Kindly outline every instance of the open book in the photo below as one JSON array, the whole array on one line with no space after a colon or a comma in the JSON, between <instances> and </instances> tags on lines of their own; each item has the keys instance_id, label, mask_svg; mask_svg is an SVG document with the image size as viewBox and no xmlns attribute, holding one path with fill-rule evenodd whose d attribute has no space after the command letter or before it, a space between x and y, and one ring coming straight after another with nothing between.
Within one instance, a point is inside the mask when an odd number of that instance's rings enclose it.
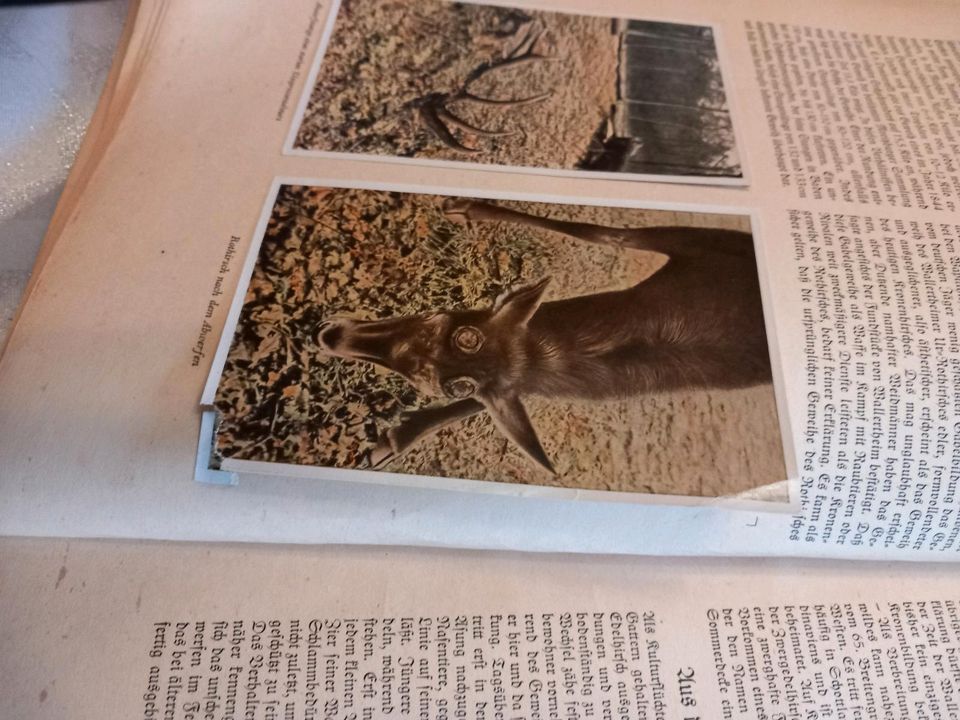
<instances>
[{"instance_id":1,"label":"open book","mask_svg":"<svg viewBox=\"0 0 960 720\"><path fill-rule=\"evenodd\" d=\"M456 717L690 719L952 717L958 705L960 618L955 567L946 564L834 563L793 560L562 556L407 548L265 546L3 538L0 595L6 652L0 654L5 716L26 720L66 716L72 720L238 718Z\"/></svg>"},{"instance_id":2,"label":"open book","mask_svg":"<svg viewBox=\"0 0 960 720\"><path fill-rule=\"evenodd\" d=\"M0 364L0 530L9 534L404 544L658 554L755 554L955 560L960 546L960 346L958 336L960 129L953 106L960 22L942 3L838 3L827 10L748 1L720 9L699 1L665 11L654 3L494 4L360 0L291 2L280 14L255 3L205 4L142 2L133 14L100 107L60 205Z\"/></svg>"}]
</instances>

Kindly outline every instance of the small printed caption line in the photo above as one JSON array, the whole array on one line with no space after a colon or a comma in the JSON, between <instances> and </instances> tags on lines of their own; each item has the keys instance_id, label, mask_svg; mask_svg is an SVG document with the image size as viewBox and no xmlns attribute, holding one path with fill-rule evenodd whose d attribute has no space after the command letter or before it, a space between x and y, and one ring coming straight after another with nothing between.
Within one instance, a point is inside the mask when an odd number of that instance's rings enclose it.
<instances>
[{"instance_id":1,"label":"small printed caption line","mask_svg":"<svg viewBox=\"0 0 960 720\"><path fill-rule=\"evenodd\" d=\"M236 256L236 247L240 240L239 236L231 235L223 258L219 267L219 272L215 280L212 292L204 314L200 332L191 350L192 356L191 367L199 367L201 361L206 355L205 349L209 335L213 328L210 321L220 304L218 298L224 294L223 287L225 276L229 273L231 261Z\"/></svg>"}]
</instances>

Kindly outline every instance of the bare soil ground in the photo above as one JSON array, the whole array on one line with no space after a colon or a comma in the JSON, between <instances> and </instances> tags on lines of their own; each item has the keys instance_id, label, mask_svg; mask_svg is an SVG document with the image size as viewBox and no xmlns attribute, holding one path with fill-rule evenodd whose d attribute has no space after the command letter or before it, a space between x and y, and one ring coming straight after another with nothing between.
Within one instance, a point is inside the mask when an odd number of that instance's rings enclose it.
<instances>
[{"instance_id":1,"label":"bare soil ground","mask_svg":"<svg viewBox=\"0 0 960 720\"><path fill-rule=\"evenodd\" d=\"M591 138L609 112L616 96L617 38L608 19L558 13L428 0L401 3L390 0L344 0L294 146L304 149L377 154L553 168L574 168L585 155ZM533 51L551 60L524 63L484 75L469 88L474 94L499 99L515 99L551 92L549 99L529 105L508 107L483 105L461 100L451 104L449 109L471 124L486 129L516 131L508 137L490 138L455 129L458 140L480 151L471 155L448 147L423 124L418 108L430 94L455 94L474 70L505 59L531 31L543 29Z\"/></svg>"},{"instance_id":2,"label":"bare soil ground","mask_svg":"<svg viewBox=\"0 0 960 720\"><path fill-rule=\"evenodd\" d=\"M220 421L215 450L227 458L363 469L379 436L405 410L426 406L435 400L419 396L401 378L366 363L322 356L313 337L317 322L332 315L377 318L448 308L484 307L508 287L552 276L546 300L627 287L653 272L665 261L661 255L605 248L528 227L503 223L451 224L439 211L443 197L362 190L283 187L269 224L217 396ZM766 385L744 390L668 393L609 403L524 400L558 474L553 478L520 454L483 413L428 438L384 469L396 472L578 488L711 497L737 493L786 478L772 386ZM524 212L618 226L672 225L750 229L747 217L517 202L501 202Z\"/></svg>"}]
</instances>

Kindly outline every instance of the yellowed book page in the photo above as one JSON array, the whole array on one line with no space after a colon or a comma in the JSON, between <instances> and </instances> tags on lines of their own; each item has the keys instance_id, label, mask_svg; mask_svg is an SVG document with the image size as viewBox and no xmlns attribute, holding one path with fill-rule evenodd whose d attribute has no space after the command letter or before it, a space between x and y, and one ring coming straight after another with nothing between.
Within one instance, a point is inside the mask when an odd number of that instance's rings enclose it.
<instances>
[{"instance_id":1,"label":"yellowed book page","mask_svg":"<svg viewBox=\"0 0 960 720\"><path fill-rule=\"evenodd\" d=\"M75 719L152 718L391 717L622 717L656 719L785 717L948 717L956 710L960 621L955 570L942 565L867 564L761 560L747 561L471 553L427 549L327 548L8 539L1 542L0 603L4 716L22 719L68 717Z\"/></svg>"},{"instance_id":2,"label":"yellowed book page","mask_svg":"<svg viewBox=\"0 0 960 720\"><path fill-rule=\"evenodd\" d=\"M864 391L811 362L842 342L815 324L842 323L850 309L810 320L815 342L804 332L803 293L834 292L830 283L804 279L800 265L829 274L828 258L852 232L864 248L886 252L884 265L903 253L884 239L897 233L946 248L944 263L955 253L956 228L946 189L910 185L875 199L863 179L864 199L846 199L838 168L833 195L807 178L833 161L828 145L804 145L805 132L774 143L777 122L830 115L816 99L847 60L823 58L826 47L842 53L872 53L878 38L918 38L917 42L892 42L897 58L920 58L916 77L906 61L891 69L903 85L951 66L958 21L954 5L935 3L838 3L825 7L761 3L554 3L548 10L713 27L742 165L742 181L719 183L598 173L484 168L481 162L358 157L356 153L293 152L291 134L312 89L306 86L334 6L302 0L269 14L260 3L144 3L140 12L153 19L124 111L49 252L0 363L0 530L6 534L132 537L250 541L407 543L542 550L719 554L843 555L876 558L955 558L960 527L949 500L958 483L948 472L952 405L923 432L880 426L876 451L852 478L853 447L821 440L848 412L846 443L890 415L888 398L853 422L857 399L906 379L920 344L901 340L916 318L892 316L882 337L900 338L877 366L862 367ZM779 425L786 473L798 472L803 509L793 514L710 506L624 505L360 483L337 471L306 478L249 473L235 489L193 483L203 391L235 289L248 281L240 260L264 238L257 224L270 213L271 191L284 184L393 190L509 202L544 202L749 217L756 244ZM454 97L425 109L427 121L461 133ZM810 107L779 107L770 91L790 80L791 92L809 97ZM929 466L914 484L917 468L898 461L909 441ZM949 167L933 168L937 147L910 151L928 159L931 179L952 176ZM955 354L945 322L938 331L949 370ZM783 164L806 147L814 171ZM513 49L512 61L552 50L533 44ZM917 98L927 97L934 113L938 89L915 83ZM867 275L834 273L854 289L870 281ZM716 446L746 433L715 427ZM515 431L503 449L524 463ZM943 295L950 277L927 283L935 298ZM919 445L946 429L945 447ZM824 389L829 381L845 403L830 402ZM925 291L919 299L923 319L929 309ZM935 411L936 394L922 400Z\"/></svg>"}]
</instances>

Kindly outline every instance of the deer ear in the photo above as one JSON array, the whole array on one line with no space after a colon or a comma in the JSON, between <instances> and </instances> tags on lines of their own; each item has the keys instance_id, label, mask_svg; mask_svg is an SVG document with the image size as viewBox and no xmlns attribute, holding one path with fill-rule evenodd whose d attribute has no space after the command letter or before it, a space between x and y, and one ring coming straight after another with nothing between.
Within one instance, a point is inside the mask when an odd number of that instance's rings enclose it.
<instances>
[{"instance_id":1,"label":"deer ear","mask_svg":"<svg viewBox=\"0 0 960 720\"><path fill-rule=\"evenodd\" d=\"M541 444L534 428L520 399L517 395L489 395L482 398L484 404L498 429L518 446L525 454L555 476L556 472Z\"/></svg>"},{"instance_id":2,"label":"deer ear","mask_svg":"<svg viewBox=\"0 0 960 720\"><path fill-rule=\"evenodd\" d=\"M496 318L507 320L513 325L524 325L536 311L542 301L542 297L551 277L547 276L535 283L519 287L505 292L498 297L494 305L493 311Z\"/></svg>"}]
</instances>

